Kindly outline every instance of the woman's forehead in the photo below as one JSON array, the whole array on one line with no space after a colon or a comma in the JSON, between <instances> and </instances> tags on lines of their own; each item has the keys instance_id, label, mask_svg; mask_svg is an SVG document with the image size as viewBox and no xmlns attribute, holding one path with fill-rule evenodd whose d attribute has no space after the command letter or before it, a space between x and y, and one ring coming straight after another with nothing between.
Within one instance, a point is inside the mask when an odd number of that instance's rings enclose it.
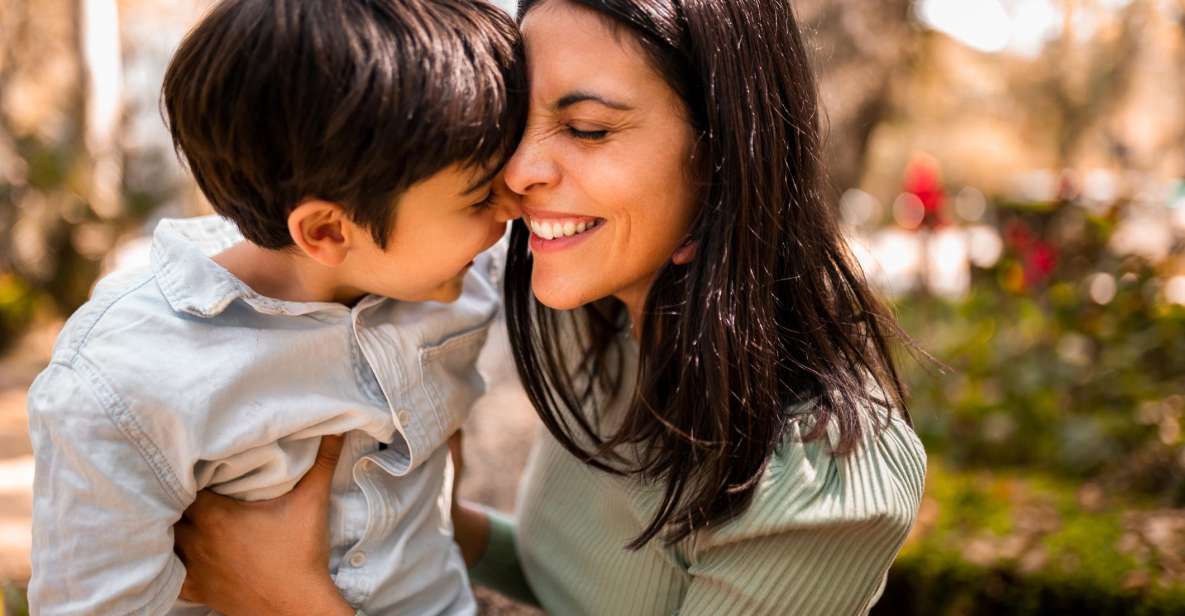
<instances>
[{"instance_id":1,"label":"woman's forehead","mask_svg":"<svg viewBox=\"0 0 1185 616\"><path fill-rule=\"evenodd\" d=\"M631 36L612 27L603 17L589 9L567 2L557 1L544 4L528 13L522 24L534 99L541 104L553 106L562 98L573 92L591 93L612 100L623 100L637 96L649 88L662 85L660 76L650 67L640 46Z\"/></svg>"}]
</instances>

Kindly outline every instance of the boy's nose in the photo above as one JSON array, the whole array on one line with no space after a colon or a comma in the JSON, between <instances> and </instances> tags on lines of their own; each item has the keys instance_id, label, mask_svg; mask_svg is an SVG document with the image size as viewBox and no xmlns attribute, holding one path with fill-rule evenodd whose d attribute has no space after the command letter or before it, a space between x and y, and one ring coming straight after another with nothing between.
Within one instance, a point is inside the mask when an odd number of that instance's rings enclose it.
<instances>
[{"instance_id":1,"label":"boy's nose","mask_svg":"<svg viewBox=\"0 0 1185 616\"><path fill-rule=\"evenodd\" d=\"M509 189L505 181L505 172L499 174L494 178L492 189L495 193L494 197L495 217L499 223L505 223L516 219L522 216L521 202L522 196Z\"/></svg>"}]
</instances>

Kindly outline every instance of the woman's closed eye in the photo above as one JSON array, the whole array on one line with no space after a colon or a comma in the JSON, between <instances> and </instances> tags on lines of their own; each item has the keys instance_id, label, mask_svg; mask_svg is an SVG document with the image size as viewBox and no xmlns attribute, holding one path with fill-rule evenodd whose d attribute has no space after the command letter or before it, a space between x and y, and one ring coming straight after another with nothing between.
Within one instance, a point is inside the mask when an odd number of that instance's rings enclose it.
<instances>
[{"instance_id":1,"label":"woman's closed eye","mask_svg":"<svg viewBox=\"0 0 1185 616\"><path fill-rule=\"evenodd\" d=\"M572 137L586 141L599 141L605 138L610 132L605 129L583 129L570 124L565 127L567 131Z\"/></svg>"}]
</instances>

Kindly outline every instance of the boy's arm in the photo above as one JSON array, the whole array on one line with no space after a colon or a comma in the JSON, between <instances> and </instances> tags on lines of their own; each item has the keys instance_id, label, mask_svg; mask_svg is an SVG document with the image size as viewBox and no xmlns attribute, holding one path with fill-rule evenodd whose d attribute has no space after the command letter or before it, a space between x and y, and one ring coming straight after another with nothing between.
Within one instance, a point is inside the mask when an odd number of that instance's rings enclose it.
<instances>
[{"instance_id":1,"label":"boy's arm","mask_svg":"<svg viewBox=\"0 0 1185 616\"><path fill-rule=\"evenodd\" d=\"M172 526L193 496L185 494L162 454L140 430L137 421L83 360L73 365L54 363L35 382L29 394L29 426L35 457L32 560L29 600L32 611L46 616L82 614L163 614L171 608L179 594L186 570L173 551Z\"/></svg>"}]
</instances>

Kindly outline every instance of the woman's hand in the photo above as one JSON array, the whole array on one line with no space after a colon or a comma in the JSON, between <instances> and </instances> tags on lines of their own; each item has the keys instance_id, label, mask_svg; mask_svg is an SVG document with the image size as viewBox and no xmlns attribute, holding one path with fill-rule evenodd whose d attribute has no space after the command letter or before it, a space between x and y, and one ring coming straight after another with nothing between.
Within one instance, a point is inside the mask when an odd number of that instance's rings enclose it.
<instances>
[{"instance_id":1,"label":"woman's hand","mask_svg":"<svg viewBox=\"0 0 1185 616\"><path fill-rule=\"evenodd\" d=\"M448 443L454 467L451 514L454 526L454 538L460 549L466 565L472 567L484 554L489 541L490 527L488 517L478 506L462 501L458 495L464 466L462 432L458 431L450 439Z\"/></svg>"},{"instance_id":2,"label":"woman's hand","mask_svg":"<svg viewBox=\"0 0 1185 616\"><path fill-rule=\"evenodd\" d=\"M186 566L187 575L180 598L204 604L224 614L336 614L351 615L355 612L340 596L329 575L328 514L332 478L342 445L341 436L323 437L315 463L291 492L269 501L243 502L203 490L174 528L176 552Z\"/></svg>"}]
</instances>

